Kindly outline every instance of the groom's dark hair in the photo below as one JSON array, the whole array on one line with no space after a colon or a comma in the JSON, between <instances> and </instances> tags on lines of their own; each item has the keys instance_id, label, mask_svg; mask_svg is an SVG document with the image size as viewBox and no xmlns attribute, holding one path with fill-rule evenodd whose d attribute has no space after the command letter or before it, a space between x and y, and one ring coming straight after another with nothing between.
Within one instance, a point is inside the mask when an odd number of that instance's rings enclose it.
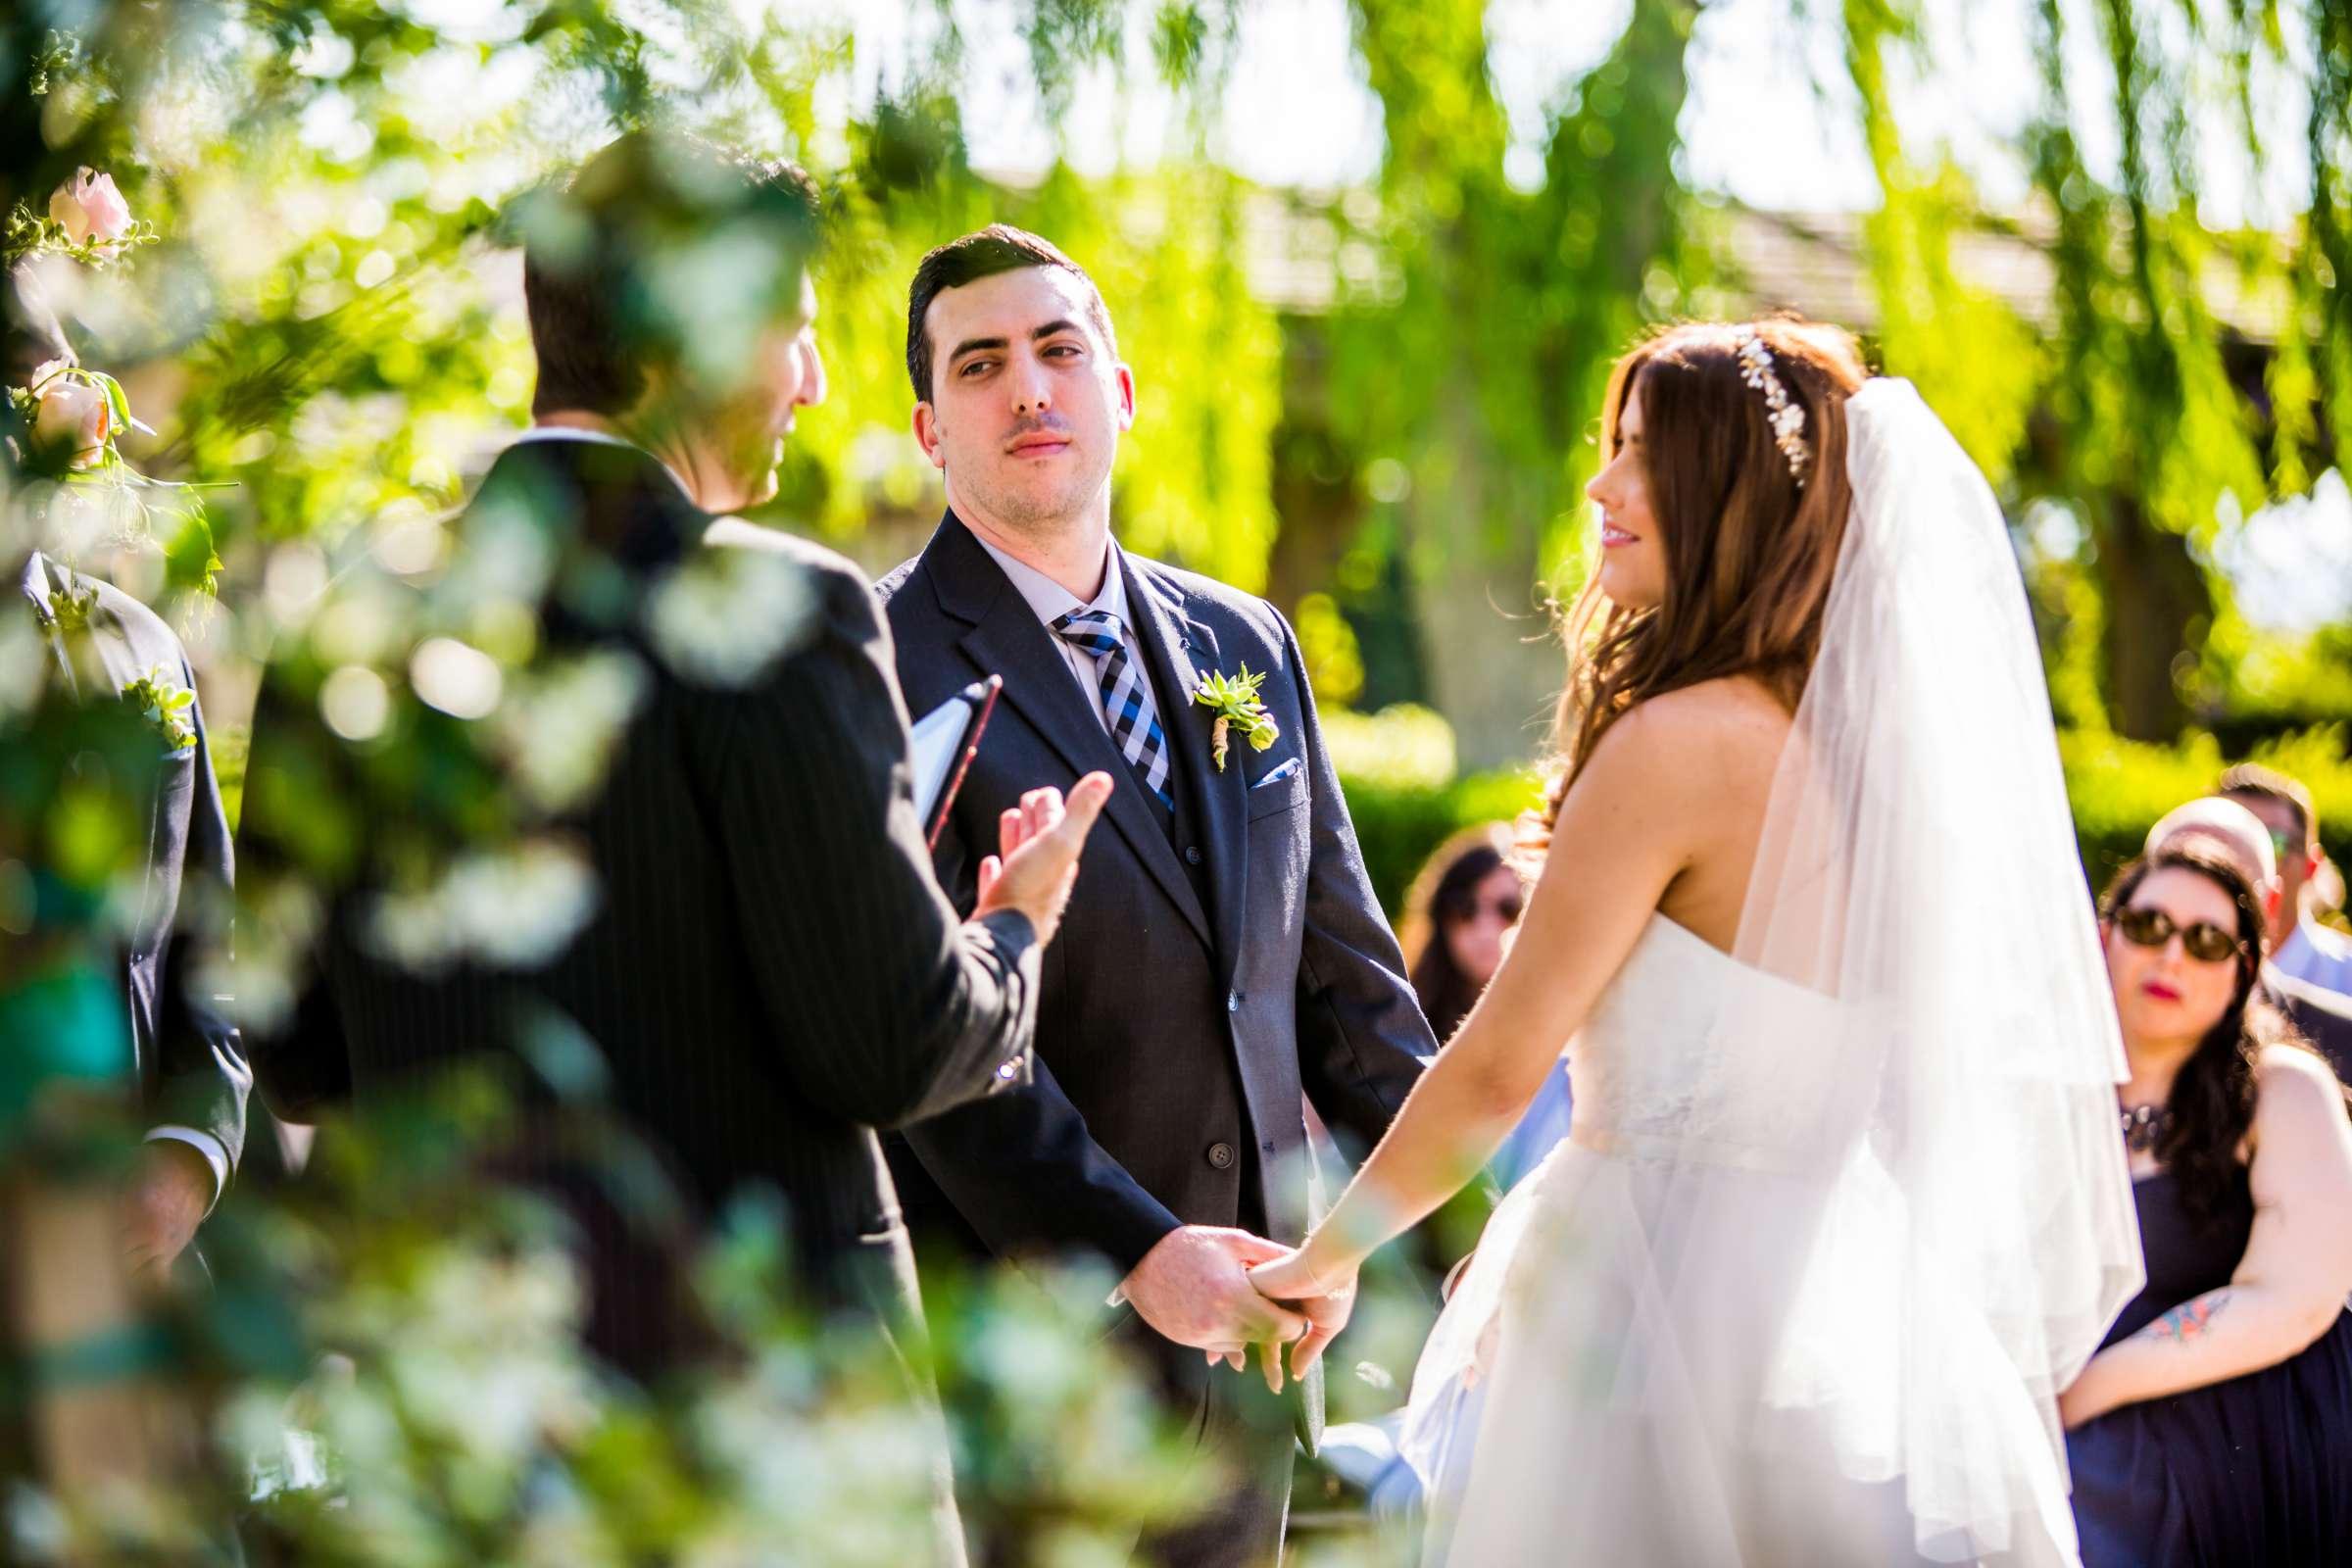
<instances>
[{"instance_id":1,"label":"groom's dark hair","mask_svg":"<svg viewBox=\"0 0 2352 1568\"><path fill-rule=\"evenodd\" d=\"M644 394L647 370L677 363L708 324L711 294L763 315L758 325L786 320L799 306L802 279L820 246L819 200L814 182L792 163L750 160L675 131L654 130L625 133L588 159L559 190L541 191L519 208L526 308L539 368L534 413L571 409L611 416L632 409ZM724 341L749 345L739 324Z\"/></svg>"},{"instance_id":2,"label":"groom's dark hair","mask_svg":"<svg viewBox=\"0 0 2352 1568\"><path fill-rule=\"evenodd\" d=\"M1087 316L1112 358L1116 358L1115 334L1100 289L1083 268L1045 238L1004 223L994 223L930 250L918 265L909 289L906 345L907 369L917 401L930 400L935 358L926 323L928 310L939 293L994 275L1037 267L1067 271L1086 283L1089 296Z\"/></svg>"}]
</instances>

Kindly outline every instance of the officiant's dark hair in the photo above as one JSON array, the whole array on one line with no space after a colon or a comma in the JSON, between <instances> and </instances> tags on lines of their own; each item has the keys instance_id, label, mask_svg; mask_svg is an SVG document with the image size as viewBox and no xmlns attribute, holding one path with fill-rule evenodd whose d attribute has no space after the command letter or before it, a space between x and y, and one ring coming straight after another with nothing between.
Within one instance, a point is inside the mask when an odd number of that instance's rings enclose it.
<instances>
[{"instance_id":1,"label":"officiant's dark hair","mask_svg":"<svg viewBox=\"0 0 2352 1568\"><path fill-rule=\"evenodd\" d=\"M792 163L749 159L676 131L655 130L625 133L588 159L560 189L543 191L521 204L515 220L522 232L524 297L539 368L533 413L572 409L608 416L623 414L641 401L648 370L678 363L697 334L701 301L686 296L716 285L741 284L750 303L781 324L799 309L802 278L815 259L820 239L820 204L815 183ZM729 275L714 279L711 268L724 266Z\"/></svg>"},{"instance_id":2,"label":"officiant's dark hair","mask_svg":"<svg viewBox=\"0 0 2352 1568\"><path fill-rule=\"evenodd\" d=\"M926 323L927 312L939 293L994 275L1037 267L1067 271L1086 283L1089 296L1087 316L1112 360L1116 359L1116 341L1109 315L1099 287L1084 269L1045 238L1004 223L996 223L934 248L923 257L910 282L906 352L910 381L917 401L930 401L935 358Z\"/></svg>"},{"instance_id":3,"label":"officiant's dark hair","mask_svg":"<svg viewBox=\"0 0 2352 1568\"><path fill-rule=\"evenodd\" d=\"M1555 765L1544 808L1529 821L1526 839L1532 853L1546 843L1568 789L1610 726L1640 702L1713 679L1743 674L1757 678L1793 713L1817 653L1826 604L1850 507L1844 404L1869 374L1854 337L1841 328L1785 316L1746 323L1762 341L1789 403L1803 410L1804 480L1800 483L1774 429L1767 395L1744 379L1737 323L1685 323L1667 327L1635 346L1615 367L1603 401L1600 462L1611 462L1620 446L1619 423L1629 398L1641 398L1642 462L1667 568L1665 593L1654 607L1629 608L1607 600L1595 572L1566 621L1570 670L1554 725Z\"/></svg>"}]
</instances>

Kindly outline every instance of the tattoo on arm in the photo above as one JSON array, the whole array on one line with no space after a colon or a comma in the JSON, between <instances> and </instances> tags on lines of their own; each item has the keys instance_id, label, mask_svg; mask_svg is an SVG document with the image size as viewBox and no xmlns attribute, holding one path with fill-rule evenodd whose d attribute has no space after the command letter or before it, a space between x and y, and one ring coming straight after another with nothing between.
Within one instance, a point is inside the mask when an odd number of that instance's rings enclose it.
<instances>
[{"instance_id":1,"label":"tattoo on arm","mask_svg":"<svg viewBox=\"0 0 2352 1568\"><path fill-rule=\"evenodd\" d=\"M2150 1338L2186 1344L2208 1332L2212 1319L2229 1303L2230 1292L2221 1289L2169 1309L2142 1331Z\"/></svg>"}]
</instances>

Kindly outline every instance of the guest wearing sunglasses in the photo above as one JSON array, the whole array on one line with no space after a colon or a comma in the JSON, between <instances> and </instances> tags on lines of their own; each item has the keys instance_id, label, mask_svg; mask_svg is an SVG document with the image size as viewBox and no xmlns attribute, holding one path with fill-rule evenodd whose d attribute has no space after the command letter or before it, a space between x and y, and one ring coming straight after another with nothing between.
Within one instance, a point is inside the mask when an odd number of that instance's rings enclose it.
<instances>
[{"instance_id":1,"label":"guest wearing sunglasses","mask_svg":"<svg viewBox=\"0 0 2352 1568\"><path fill-rule=\"evenodd\" d=\"M2124 867L2104 900L2101 930L2131 1074L2119 1096L2120 1131L2132 1169L2147 1283L2061 1400L2085 1567L2337 1563L2352 1533L2352 1126L2340 1082L2255 991L2266 929L2259 899L2229 854L2206 842L2181 842Z\"/></svg>"},{"instance_id":2,"label":"guest wearing sunglasses","mask_svg":"<svg viewBox=\"0 0 2352 1568\"><path fill-rule=\"evenodd\" d=\"M1409 980L1440 1043L1457 1027L1500 963L1507 932L1516 924L1522 906L1523 883L1508 859L1512 847L1511 829L1499 821L1468 827L1448 838L1423 866L1407 895L1400 935Z\"/></svg>"},{"instance_id":3,"label":"guest wearing sunglasses","mask_svg":"<svg viewBox=\"0 0 2352 1568\"><path fill-rule=\"evenodd\" d=\"M1514 836L1510 825L1497 821L1465 828L1446 841L1427 862L1408 893L1400 936L1410 982L1441 1044L1457 1028L1495 972L1523 908L1524 883L1513 862ZM1498 1189L1507 1191L1567 1134L1572 1104L1564 1057L1551 1073L1488 1167Z\"/></svg>"}]
</instances>

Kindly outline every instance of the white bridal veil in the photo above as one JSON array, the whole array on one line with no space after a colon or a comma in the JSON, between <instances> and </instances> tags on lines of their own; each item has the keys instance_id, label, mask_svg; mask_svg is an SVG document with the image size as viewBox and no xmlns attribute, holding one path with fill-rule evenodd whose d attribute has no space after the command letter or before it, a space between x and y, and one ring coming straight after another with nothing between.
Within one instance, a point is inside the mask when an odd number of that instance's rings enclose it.
<instances>
[{"instance_id":1,"label":"white bridal veil","mask_svg":"<svg viewBox=\"0 0 2352 1568\"><path fill-rule=\"evenodd\" d=\"M1827 611L1822 645L1776 785L1739 942L1742 961L1838 1001L1823 1052L1856 1093L1816 1107L1827 1199L1764 1400L1823 1410L1849 1475L1901 1478L1922 1554L1949 1561L2006 1549L2021 1515L2052 1504L2042 1478L2064 1459L2053 1404L2142 1281L2136 1226L2113 1092L2127 1065L2076 845L2035 635L2001 514L1982 474L1907 381L1871 381L1847 405L1853 511ZM1721 1049L1742 1050L1736 1019L1725 1019Z\"/></svg>"},{"instance_id":2,"label":"white bridal veil","mask_svg":"<svg viewBox=\"0 0 2352 1568\"><path fill-rule=\"evenodd\" d=\"M1935 1561L2071 1559L2074 1543L2054 1403L2141 1281L2136 1226L2113 1096L2125 1062L2065 794L2036 642L2001 514L1983 476L1908 382L1875 379L1847 403L1853 504L1813 669L1777 778L1735 955L1675 956L1721 997L1698 1023L1654 1031L1672 1066L1642 1102L1670 1112L1608 1160L1565 1147L1560 1167L1514 1191L1425 1355L1414 1394L1414 1461L1444 1492L1461 1481L1459 1374L1493 1356L1496 1314L1506 1341L1478 1442L1480 1482L1463 1512L1515 1505L1485 1481L1490 1445L1545 1448L1561 1497L1549 1537L1729 1561L1690 1542L1740 1543L1740 1560L1773 1560L1750 1541L1823 1539L1770 1511L1849 1503L1910 1537L1897 1547ZM1538 1537L1477 1532L1504 1555L1539 1549ZM1610 1021L1615 1056L1642 1055L1641 1032ZM1638 1515L1639 1525L1583 1536L1592 1514ZM1502 1490L1525 1494L1544 1463L1529 1456ZM1577 1478L1591 1466L1620 1477L1614 1492ZM1670 1497L1617 1496L1644 1486L1673 1488Z\"/></svg>"}]
</instances>

